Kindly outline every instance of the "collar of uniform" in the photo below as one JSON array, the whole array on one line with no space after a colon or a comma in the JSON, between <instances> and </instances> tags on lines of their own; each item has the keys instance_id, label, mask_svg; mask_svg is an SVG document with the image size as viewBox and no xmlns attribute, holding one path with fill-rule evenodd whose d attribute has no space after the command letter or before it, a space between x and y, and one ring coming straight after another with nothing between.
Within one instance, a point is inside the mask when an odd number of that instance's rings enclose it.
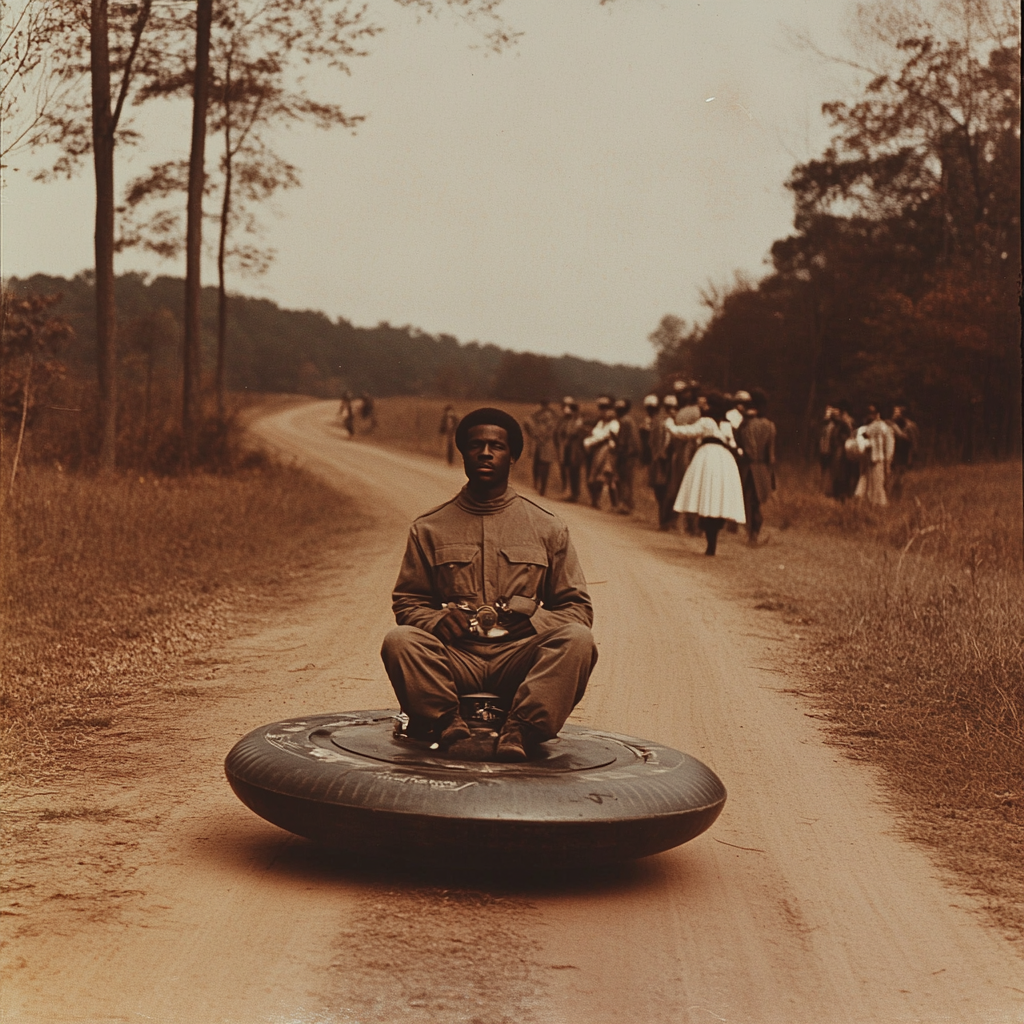
<instances>
[{"instance_id":1,"label":"collar of uniform","mask_svg":"<svg viewBox=\"0 0 1024 1024\"><path fill-rule=\"evenodd\" d=\"M490 515L502 512L507 508L519 497L510 485L501 497L485 502L479 502L469 494L468 489L464 486L456 498L456 504L463 510L476 515Z\"/></svg>"}]
</instances>

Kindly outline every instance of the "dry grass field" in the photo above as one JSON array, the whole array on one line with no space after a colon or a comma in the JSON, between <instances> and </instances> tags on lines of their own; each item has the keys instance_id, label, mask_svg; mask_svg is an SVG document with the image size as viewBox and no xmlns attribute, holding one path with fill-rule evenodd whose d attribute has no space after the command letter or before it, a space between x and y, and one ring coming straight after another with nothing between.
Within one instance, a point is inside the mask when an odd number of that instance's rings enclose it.
<instances>
[{"instance_id":1,"label":"dry grass field","mask_svg":"<svg viewBox=\"0 0 1024 1024\"><path fill-rule=\"evenodd\" d=\"M811 640L811 653L800 669L809 713L828 722L835 742L851 756L878 766L908 835L933 847L944 864L986 899L996 919L1013 932L1024 934L1024 596L1024 520L1020 463L925 468L907 476L902 500L881 511L859 502L837 503L822 495L814 472L805 467L781 466L777 495L767 508L763 543L756 549L741 548L730 569L712 564L706 572L748 602L754 615L779 615ZM444 401L393 398L378 403L379 442L441 457L442 445L437 430ZM654 524L655 506L639 469L635 520ZM530 494L527 457L514 472L516 485ZM500 403L522 419L534 407ZM461 403L455 411L465 413L473 403ZM736 545L743 533L725 542Z\"/></svg>"},{"instance_id":2,"label":"dry grass field","mask_svg":"<svg viewBox=\"0 0 1024 1024\"><path fill-rule=\"evenodd\" d=\"M941 861L981 894L997 920L1018 933L1024 932L1024 637L1024 559L1020 463L928 468L909 476L903 500L884 510L837 504L817 494L812 475L793 470L781 476L780 493L768 517L768 543L750 555L749 576L759 608L776 611L809 631L813 650L804 668L810 681L806 692L847 754L880 766L909 835L937 849Z\"/></svg>"},{"instance_id":3,"label":"dry grass field","mask_svg":"<svg viewBox=\"0 0 1024 1024\"><path fill-rule=\"evenodd\" d=\"M282 599L292 579L311 576L324 549L335 543L353 523L349 502L326 485L296 470L268 467L227 476L197 475L181 479L126 475L107 477L71 474L36 465L19 474L12 497L0 511L0 595L3 629L0 639L0 769L27 780L51 768L68 767L68 754L96 734L121 727L132 705L189 698L162 682L174 676L173 667L222 636L242 627L246 611Z\"/></svg>"}]
</instances>

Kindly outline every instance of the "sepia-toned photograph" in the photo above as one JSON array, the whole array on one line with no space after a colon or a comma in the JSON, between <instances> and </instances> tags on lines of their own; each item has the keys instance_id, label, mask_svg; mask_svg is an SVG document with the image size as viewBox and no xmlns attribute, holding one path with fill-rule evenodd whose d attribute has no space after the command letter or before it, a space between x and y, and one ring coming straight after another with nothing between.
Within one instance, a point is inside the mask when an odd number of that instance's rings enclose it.
<instances>
[{"instance_id":1,"label":"sepia-toned photograph","mask_svg":"<svg viewBox=\"0 0 1024 1024\"><path fill-rule=\"evenodd\" d=\"M1024 497L1022 451L1020 7L1007 0L0 0L0 1022L22 1024L1019 1024L1024 1020Z\"/></svg>"}]
</instances>

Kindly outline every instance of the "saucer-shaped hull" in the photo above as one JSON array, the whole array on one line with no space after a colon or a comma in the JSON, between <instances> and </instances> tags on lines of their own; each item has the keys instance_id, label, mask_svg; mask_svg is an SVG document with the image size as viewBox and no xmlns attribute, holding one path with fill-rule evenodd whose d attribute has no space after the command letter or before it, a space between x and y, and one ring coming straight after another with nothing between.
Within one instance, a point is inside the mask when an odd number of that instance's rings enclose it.
<instances>
[{"instance_id":1,"label":"saucer-shaped hull","mask_svg":"<svg viewBox=\"0 0 1024 1024\"><path fill-rule=\"evenodd\" d=\"M355 856L422 863L555 869L617 862L654 854L683 844L706 830L719 815L727 796L723 784L708 767L686 754L650 741L567 724L557 739L543 744L537 757L521 764L455 760L393 735L393 711L380 710L315 716L274 723L255 730L239 741L226 758L225 771L235 793L255 813L286 830Z\"/></svg>"}]
</instances>

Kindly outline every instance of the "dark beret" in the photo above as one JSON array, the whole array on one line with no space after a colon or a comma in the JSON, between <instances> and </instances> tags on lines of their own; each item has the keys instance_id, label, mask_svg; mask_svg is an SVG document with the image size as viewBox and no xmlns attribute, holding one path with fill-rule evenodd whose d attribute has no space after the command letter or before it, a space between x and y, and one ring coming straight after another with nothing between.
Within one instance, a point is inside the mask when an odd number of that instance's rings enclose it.
<instances>
[{"instance_id":1,"label":"dark beret","mask_svg":"<svg viewBox=\"0 0 1024 1024\"><path fill-rule=\"evenodd\" d=\"M495 425L506 430L512 458L520 459L524 445L524 439L521 427L514 417L500 409L485 407L470 412L460 420L455 435L456 446L464 455L469 432L472 427L482 425Z\"/></svg>"}]
</instances>

